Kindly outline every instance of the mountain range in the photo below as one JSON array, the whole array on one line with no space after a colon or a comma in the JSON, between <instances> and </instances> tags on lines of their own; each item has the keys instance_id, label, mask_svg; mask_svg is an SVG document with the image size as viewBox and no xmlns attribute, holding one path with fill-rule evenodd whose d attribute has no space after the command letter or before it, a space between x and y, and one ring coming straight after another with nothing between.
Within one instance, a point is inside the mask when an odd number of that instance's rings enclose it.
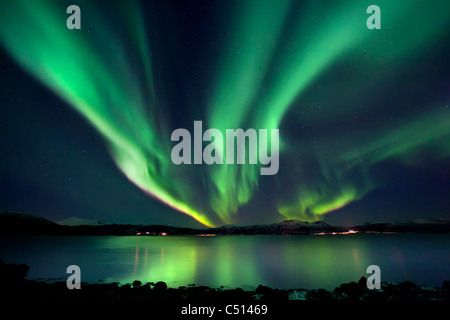
<instances>
[{"instance_id":1,"label":"mountain range","mask_svg":"<svg viewBox=\"0 0 450 320\"><path fill-rule=\"evenodd\" d=\"M197 229L162 225L105 224L92 220L71 217L59 223L52 222L44 218L22 213L7 211L0 211L0 235L97 235L213 235L280 235L315 234L367 233L407 232L426 233L450 233L450 220L419 220L389 223L385 222L371 222L349 228L330 225L322 221L310 222L295 220L287 220L277 223L261 225L249 225L245 226L233 225L227 225L216 228Z\"/></svg>"}]
</instances>

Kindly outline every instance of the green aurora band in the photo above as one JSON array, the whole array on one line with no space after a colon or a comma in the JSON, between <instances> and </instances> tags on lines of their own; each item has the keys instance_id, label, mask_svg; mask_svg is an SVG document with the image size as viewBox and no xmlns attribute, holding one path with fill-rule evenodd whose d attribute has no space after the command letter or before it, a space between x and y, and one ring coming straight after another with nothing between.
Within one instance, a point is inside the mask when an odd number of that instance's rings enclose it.
<instances>
[{"instance_id":1,"label":"green aurora band","mask_svg":"<svg viewBox=\"0 0 450 320\"><path fill-rule=\"evenodd\" d=\"M155 65L171 62L155 60L152 50L156 50L146 29L139 2L127 0L126 5L108 3L109 11L94 3L82 4L82 30L67 30L65 10L70 3L51 1L0 1L0 39L3 46L22 67L79 112L102 135L117 166L130 181L151 196L209 226L239 222L239 210L253 199L263 179L273 179L277 191L274 199L278 212L272 215L272 220L279 220L280 216L311 221L361 198L378 185L371 175L373 167L384 160L392 159L414 166L416 148L432 148L434 158L449 157L450 119L441 114L442 101L432 101L428 112L410 117L402 127L372 129L357 135L318 136L304 140L291 139L280 130L280 163L286 163L290 171L269 178L259 175L259 165L175 166L170 159L172 125L169 111L162 109L166 94L155 86ZM222 130L229 128L282 128L288 114L316 123L325 122L321 115L304 113L305 108L300 102L303 95L343 59L351 59L355 65L375 68L381 63L396 63L396 68L406 70L426 49L443 36L449 27L450 5L444 1L431 5L409 1L376 1L382 9L382 30L370 31L365 26L368 15L364 12L371 3L366 1L342 1L332 5L324 1L301 3L297 1L263 1L249 0L237 5L230 4L229 19L224 23L217 62L208 81L212 90L205 89L201 100L206 107L204 125ZM370 90L371 82L356 85L359 92L345 101L346 107L333 111L337 119L347 117L363 98L361 93ZM324 89L323 94L337 101L344 95L338 84ZM188 124L200 119L195 111L190 111ZM397 31L388 33L391 39L388 50L385 37L388 28ZM411 21L420 21L420 26L411 31ZM363 47L373 55L359 54ZM106 19L111 12L117 12L113 18ZM414 57L404 58L409 52L414 52ZM352 70L362 76L364 71Z\"/></svg>"}]
</instances>

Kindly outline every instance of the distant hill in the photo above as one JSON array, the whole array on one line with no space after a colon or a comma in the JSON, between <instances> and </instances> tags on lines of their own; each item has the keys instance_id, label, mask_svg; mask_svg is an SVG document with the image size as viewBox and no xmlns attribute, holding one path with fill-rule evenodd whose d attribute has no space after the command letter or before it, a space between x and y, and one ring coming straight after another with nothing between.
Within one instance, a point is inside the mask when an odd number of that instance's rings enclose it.
<instances>
[{"instance_id":1,"label":"distant hill","mask_svg":"<svg viewBox=\"0 0 450 320\"><path fill-rule=\"evenodd\" d=\"M236 234L244 234L248 235L257 234L299 234L322 233L345 232L346 228L332 226L322 221L311 222L307 222L296 220L286 220L281 222L272 224L262 225L236 226L227 226L211 229L210 232L215 232L219 234L225 234L229 235Z\"/></svg>"},{"instance_id":2,"label":"distant hill","mask_svg":"<svg viewBox=\"0 0 450 320\"><path fill-rule=\"evenodd\" d=\"M70 226L89 225L102 225L103 223L97 220L93 220L80 218L76 217L71 217L64 220L57 222L60 225Z\"/></svg>"},{"instance_id":3,"label":"distant hill","mask_svg":"<svg viewBox=\"0 0 450 320\"><path fill-rule=\"evenodd\" d=\"M10 211L0 211L0 235L30 235L53 234L57 234L59 230L60 226L57 224L43 218L23 213L14 212Z\"/></svg>"},{"instance_id":4,"label":"distant hill","mask_svg":"<svg viewBox=\"0 0 450 320\"><path fill-rule=\"evenodd\" d=\"M295 220L287 220L277 223L262 225L250 225L246 226L228 225L216 228L195 229L160 225L105 224L101 224L97 221L76 218L68 219L70 223L78 225L65 225L54 223L43 218L27 214L7 211L0 211L0 236L11 235L133 235L213 235L272 235L340 233L352 230L363 233L382 232L403 232L450 233L450 220L419 220L393 223L373 222L348 228L333 226L321 221L313 222L307 222Z\"/></svg>"},{"instance_id":5,"label":"distant hill","mask_svg":"<svg viewBox=\"0 0 450 320\"><path fill-rule=\"evenodd\" d=\"M99 224L96 220L94 225L91 220L75 218L76 219L68 219L69 223L78 224L76 225L65 225L52 222L44 218L22 213L7 211L0 211L0 236L19 235L95 235L103 236L104 235L135 235L139 233L151 235L158 235L162 233L173 235L194 235L206 231L195 229L156 225L145 226L143 225L121 224ZM90 226L85 223L92 223Z\"/></svg>"},{"instance_id":6,"label":"distant hill","mask_svg":"<svg viewBox=\"0 0 450 320\"><path fill-rule=\"evenodd\" d=\"M421 233L425 232L432 233L446 233L450 232L450 220L440 219L432 219L428 220L418 220L398 222L369 222L362 225L357 226L350 228L359 232L412 232Z\"/></svg>"}]
</instances>

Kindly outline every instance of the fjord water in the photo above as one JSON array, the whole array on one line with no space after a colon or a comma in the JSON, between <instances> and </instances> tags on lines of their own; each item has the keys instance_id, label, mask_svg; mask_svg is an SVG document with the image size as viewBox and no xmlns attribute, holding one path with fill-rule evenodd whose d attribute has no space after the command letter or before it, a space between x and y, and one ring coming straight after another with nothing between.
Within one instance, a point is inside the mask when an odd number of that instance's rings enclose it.
<instances>
[{"instance_id":1,"label":"fjord water","mask_svg":"<svg viewBox=\"0 0 450 320\"><path fill-rule=\"evenodd\" d=\"M211 237L189 236L160 236L38 237L0 237L0 257L7 263L25 263L31 267L27 279L54 280L64 280L69 276L66 272L67 266L75 264L81 268L81 281L95 283L99 281L129 283L139 279L142 283L165 281L170 288L193 284L214 287L253 289L260 284L280 289L297 288L315 289L324 288L329 290L345 282L358 281L361 276L368 276L365 271L369 265L375 264L381 268L381 281L412 281L419 285L442 285L442 280L450 280L450 234L352 234L343 235L253 236L223 236Z\"/></svg>"}]
</instances>

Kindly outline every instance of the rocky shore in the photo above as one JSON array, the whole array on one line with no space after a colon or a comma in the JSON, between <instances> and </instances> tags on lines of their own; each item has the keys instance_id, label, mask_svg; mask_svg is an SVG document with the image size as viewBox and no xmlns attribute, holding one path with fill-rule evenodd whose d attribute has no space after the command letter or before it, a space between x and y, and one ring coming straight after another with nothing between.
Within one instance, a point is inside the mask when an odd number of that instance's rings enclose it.
<instances>
[{"instance_id":1,"label":"rocky shore","mask_svg":"<svg viewBox=\"0 0 450 320\"><path fill-rule=\"evenodd\" d=\"M81 290L69 290L64 282L47 283L24 279L30 267L23 265L4 264L0 259L0 282L2 286L3 293L7 293L8 299L15 300L63 301L67 300L128 301L195 302L201 301L214 303L219 301L236 302L286 302L295 300L300 301L416 301L442 300L450 301L450 281L444 281L442 287L432 286L418 286L412 282L382 282L379 290L369 290L366 286L366 278L362 277L358 282L345 283L331 291L323 289L312 290L300 289L279 290L260 285L253 291L245 291L240 288L233 289L215 288L194 285L186 287L170 288L163 282L149 283L143 284L139 281L135 281L131 284L107 283L81 283Z\"/></svg>"}]
</instances>

